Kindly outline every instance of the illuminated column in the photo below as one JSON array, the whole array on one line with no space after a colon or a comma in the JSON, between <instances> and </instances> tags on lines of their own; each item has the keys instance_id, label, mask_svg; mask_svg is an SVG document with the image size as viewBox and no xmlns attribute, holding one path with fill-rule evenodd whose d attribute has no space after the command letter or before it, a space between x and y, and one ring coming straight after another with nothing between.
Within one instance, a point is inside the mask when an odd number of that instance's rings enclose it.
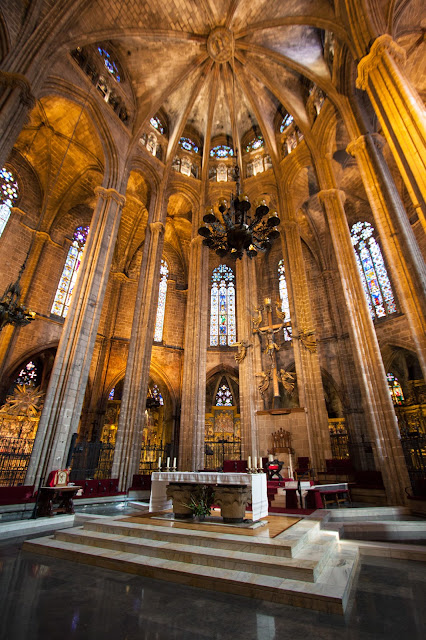
<instances>
[{"instance_id":1,"label":"illuminated column","mask_svg":"<svg viewBox=\"0 0 426 640\"><path fill-rule=\"evenodd\" d=\"M35 104L35 99L31 91L31 87L27 78L23 74L0 71L0 167L2 167L9 156L14 144L26 121L29 113Z\"/></svg>"},{"instance_id":2,"label":"illuminated column","mask_svg":"<svg viewBox=\"0 0 426 640\"><path fill-rule=\"evenodd\" d=\"M27 484L38 484L40 477L46 477L50 470L63 467L66 461L72 435L78 428L95 341L123 206L126 199L114 189L96 187L97 200L82 260L68 313L65 321L57 352L26 478Z\"/></svg>"},{"instance_id":3,"label":"illuminated column","mask_svg":"<svg viewBox=\"0 0 426 640\"><path fill-rule=\"evenodd\" d=\"M148 223L146 233L130 341L116 441L112 471L112 477L119 477L120 490L127 490L135 474L139 473L139 467L146 407L147 392L158 299L161 261L164 243L164 226L161 221ZM158 207L162 206L162 198L158 197Z\"/></svg>"},{"instance_id":4,"label":"illuminated column","mask_svg":"<svg viewBox=\"0 0 426 640\"><path fill-rule=\"evenodd\" d=\"M256 374L262 371L261 350L259 340L252 334L252 318L254 314L254 309L258 303L256 270L254 261L249 259L245 253L242 259L237 261L236 272L238 298L237 309L238 342L248 342L251 346L247 348L246 357L239 364L239 385L242 447L241 458L246 460L249 455L260 456L256 416L256 411L264 408L256 383Z\"/></svg>"},{"instance_id":5,"label":"illuminated column","mask_svg":"<svg viewBox=\"0 0 426 640\"><path fill-rule=\"evenodd\" d=\"M292 303L291 314L292 336L300 406L305 408L308 438L309 453L313 466L317 471L325 468L325 459L331 458L331 447L328 424L328 416L325 403L321 374L309 297L309 289L306 275L299 230L296 221L292 219L282 222L283 236L283 251L287 284L289 288ZM293 213L288 211L290 219Z\"/></svg>"},{"instance_id":6,"label":"illuminated column","mask_svg":"<svg viewBox=\"0 0 426 640\"><path fill-rule=\"evenodd\" d=\"M188 278L188 294L185 330L181 420L179 447L179 469L188 471L203 469L204 465L206 370L208 323L208 249L202 245L203 240L199 235L191 239Z\"/></svg>"},{"instance_id":7,"label":"illuminated column","mask_svg":"<svg viewBox=\"0 0 426 640\"><path fill-rule=\"evenodd\" d=\"M426 267L410 223L381 151L383 140L382 136L366 134L348 144L347 150L356 158L363 182L374 217L375 223L392 276L392 280L398 294L398 299L407 318L413 339L416 345L417 355L426 379L426 339L424 326L426 313Z\"/></svg>"},{"instance_id":8,"label":"illuminated column","mask_svg":"<svg viewBox=\"0 0 426 640\"><path fill-rule=\"evenodd\" d=\"M424 229L426 232L426 120L424 107L417 93L411 86L399 64L405 61L405 51L394 42L389 34L385 34L376 38L368 53L358 64L357 88L366 90L378 117L384 134L391 149Z\"/></svg>"},{"instance_id":9,"label":"illuminated column","mask_svg":"<svg viewBox=\"0 0 426 640\"><path fill-rule=\"evenodd\" d=\"M364 398L364 409L368 419L368 424L377 468L381 470L389 504L403 504L405 500L405 487L411 486L399 437L398 425L387 382L386 375L375 331L363 289L352 244L344 208L345 193L335 188L320 191L319 197L324 206L344 293L354 353Z\"/></svg>"}]
</instances>

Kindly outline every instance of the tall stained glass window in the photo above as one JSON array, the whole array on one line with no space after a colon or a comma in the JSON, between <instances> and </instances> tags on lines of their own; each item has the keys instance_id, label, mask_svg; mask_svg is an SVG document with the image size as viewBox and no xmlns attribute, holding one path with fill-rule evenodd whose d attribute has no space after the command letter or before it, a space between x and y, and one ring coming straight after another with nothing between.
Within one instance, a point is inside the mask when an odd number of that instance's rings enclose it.
<instances>
[{"instance_id":1,"label":"tall stained glass window","mask_svg":"<svg viewBox=\"0 0 426 640\"><path fill-rule=\"evenodd\" d=\"M351 237L354 248L359 271L372 318L374 319L384 317L397 311L394 296L391 285L384 262L380 247L374 236L374 229L370 223L366 222L358 222L352 226L351 233Z\"/></svg>"},{"instance_id":2,"label":"tall stained glass window","mask_svg":"<svg viewBox=\"0 0 426 640\"><path fill-rule=\"evenodd\" d=\"M103 58L105 66L109 72L115 79L117 82L121 82L121 78L119 70L118 65L109 52L105 49L99 46L98 51L101 57Z\"/></svg>"},{"instance_id":3,"label":"tall stained glass window","mask_svg":"<svg viewBox=\"0 0 426 640\"><path fill-rule=\"evenodd\" d=\"M215 402L215 406L233 406L233 398L232 393L227 382L225 378L222 379L217 392Z\"/></svg>"},{"instance_id":4,"label":"tall stained glass window","mask_svg":"<svg viewBox=\"0 0 426 640\"><path fill-rule=\"evenodd\" d=\"M169 273L167 262L162 258L160 269L160 276L159 293L154 339L155 342L162 342L163 333L165 306L167 290L167 280Z\"/></svg>"},{"instance_id":5,"label":"tall stained glass window","mask_svg":"<svg viewBox=\"0 0 426 640\"><path fill-rule=\"evenodd\" d=\"M281 303L281 310L285 313L284 322L291 322L290 312L288 292L286 281L285 272L284 261L281 259L278 264L279 292ZM292 338L292 332L291 327L284 327L284 339L289 342Z\"/></svg>"},{"instance_id":6,"label":"tall stained glass window","mask_svg":"<svg viewBox=\"0 0 426 640\"><path fill-rule=\"evenodd\" d=\"M8 171L3 167L0 172L0 236L1 236L8 221L10 215L11 209L18 197L18 185L12 173Z\"/></svg>"},{"instance_id":7,"label":"tall stained glass window","mask_svg":"<svg viewBox=\"0 0 426 640\"><path fill-rule=\"evenodd\" d=\"M70 247L51 311L52 314L66 318L76 280L89 230L89 226L81 226L76 229L73 237L73 241Z\"/></svg>"},{"instance_id":8,"label":"tall stained glass window","mask_svg":"<svg viewBox=\"0 0 426 640\"><path fill-rule=\"evenodd\" d=\"M152 387L149 387L148 392L148 397L152 398L158 402L160 406L164 406L164 400L159 388L157 384L153 384Z\"/></svg>"},{"instance_id":9,"label":"tall stained glass window","mask_svg":"<svg viewBox=\"0 0 426 640\"><path fill-rule=\"evenodd\" d=\"M211 310L210 333L210 346L232 346L236 341L235 297L235 287L234 283L235 277L231 268L225 265L220 265L213 270L211 294Z\"/></svg>"},{"instance_id":10,"label":"tall stained glass window","mask_svg":"<svg viewBox=\"0 0 426 640\"><path fill-rule=\"evenodd\" d=\"M392 373L387 373L387 379L392 399L394 405L402 405L404 402L404 397L402 389L400 384L398 380Z\"/></svg>"}]
</instances>

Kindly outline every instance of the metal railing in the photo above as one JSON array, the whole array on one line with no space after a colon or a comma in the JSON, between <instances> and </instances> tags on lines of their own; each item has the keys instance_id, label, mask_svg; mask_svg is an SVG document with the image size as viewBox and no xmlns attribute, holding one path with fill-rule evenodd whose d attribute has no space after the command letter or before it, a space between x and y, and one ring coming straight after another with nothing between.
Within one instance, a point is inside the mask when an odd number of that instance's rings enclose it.
<instances>
[{"instance_id":1,"label":"metal railing","mask_svg":"<svg viewBox=\"0 0 426 640\"><path fill-rule=\"evenodd\" d=\"M26 474L34 444L34 439L4 437L0 437L0 486L16 486L24 483Z\"/></svg>"},{"instance_id":2,"label":"metal railing","mask_svg":"<svg viewBox=\"0 0 426 640\"><path fill-rule=\"evenodd\" d=\"M115 445L110 443L81 441L75 443L71 455L71 467L70 480L73 481L87 479L107 479L111 477L111 474Z\"/></svg>"},{"instance_id":3,"label":"metal railing","mask_svg":"<svg viewBox=\"0 0 426 640\"><path fill-rule=\"evenodd\" d=\"M158 460L161 456L162 462L162 466L165 466L166 462L166 450L162 443L158 445L141 446L139 469L139 474L144 475L151 475L153 472L158 470Z\"/></svg>"},{"instance_id":4,"label":"metal railing","mask_svg":"<svg viewBox=\"0 0 426 640\"><path fill-rule=\"evenodd\" d=\"M221 439L206 438L205 441L204 469L222 469L224 460L241 460L241 439L237 438Z\"/></svg>"}]
</instances>

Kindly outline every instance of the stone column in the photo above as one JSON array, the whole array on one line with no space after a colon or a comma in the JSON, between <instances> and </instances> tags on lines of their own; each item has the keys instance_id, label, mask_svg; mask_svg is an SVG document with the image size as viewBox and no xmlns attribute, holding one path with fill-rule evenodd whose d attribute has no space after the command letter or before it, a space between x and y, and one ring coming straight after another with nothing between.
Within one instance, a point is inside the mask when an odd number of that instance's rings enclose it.
<instances>
[{"instance_id":1,"label":"stone column","mask_svg":"<svg viewBox=\"0 0 426 640\"><path fill-rule=\"evenodd\" d=\"M390 35L384 33L374 41L368 54L362 58L358 65L357 87L366 90L378 117L383 130L422 224L426 232L426 121L424 108L419 96L411 85L399 65L405 61L405 51L394 42Z\"/></svg>"},{"instance_id":2,"label":"stone column","mask_svg":"<svg viewBox=\"0 0 426 640\"><path fill-rule=\"evenodd\" d=\"M344 209L345 194L338 189L332 188L320 191L319 195L326 212L331 238L335 253L345 298L354 353L364 397L364 408L367 416L371 440L373 444L376 466L381 470L389 504L403 504L405 500L404 488L411 486L399 437L398 426L387 382L386 375L377 339L360 278Z\"/></svg>"},{"instance_id":3,"label":"stone column","mask_svg":"<svg viewBox=\"0 0 426 640\"><path fill-rule=\"evenodd\" d=\"M164 242L164 226L161 221L148 223L147 227L140 273L125 377L112 471L112 477L119 477L120 490L126 490L130 486L134 474L138 473L139 469L142 439L145 417L147 392L159 291L160 267ZM157 207L162 209L163 204L161 196L157 203Z\"/></svg>"},{"instance_id":4,"label":"stone column","mask_svg":"<svg viewBox=\"0 0 426 640\"><path fill-rule=\"evenodd\" d=\"M286 268L286 279L292 298L293 306L291 319L293 344L300 406L305 408L309 450L313 467L317 470L325 469L325 459L331 458L331 448L328 424L328 417L324 397L322 381L312 316L310 307L309 292L303 257L301 240L297 224L293 219L282 222L283 234L283 252Z\"/></svg>"},{"instance_id":5,"label":"stone column","mask_svg":"<svg viewBox=\"0 0 426 640\"><path fill-rule=\"evenodd\" d=\"M96 187L97 200L86 245L68 313L63 329L57 352L26 478L26 484L38 484L39 477L46 477L50 470L63 467L66 461L72 434L77 431L103 302L125 198L114 189Z\"/></svg>"},{"instance_id":6,"label":"stone column","mask_svg":"<svg viewBox=\"0 0 426 640\"><path fill-rule=\"evenodd\" d=\"M425 328L426 304L426 266L408 218L381 151L383 139L379 136L367 134L351 142L347 149L356 159L374 217L375 223L384 251L401 307L405 314L416 346L418 358L426 379L426 343Z\"/></svg>"},{"instance_id":7,"label":"stone column","mask_svg":"<svg viewBox=\"0 0 426 640\"><path fill-rule=\"evenodd\" d=\"M236 302L238 335L238 342L244 341L252 345L247 350L245 359L240 362L239 367L240 410L241 422L241 438L242 442L241 453L242 460L250 456L260 456L259 447L256 411L263 409L263 403L257 390L256 379L256 374L262 371L261 351L259 341L252 333L252 318L254 314L254 309L258 303L256 270L254 261L245 254L242 259L237 261L236 270L237 290L237 298Z\"/></svg>"},{"instance_id":8,"label":"stone column","mask_svg":"<svg viewBox=\"0 0 426 640\"><path fill-rule=\"evenodd\" d=\"M191 240L188 276L188 296L185 329L181 419L179 457L179 469L187 471L204 469L205 410L207 341L208 277L208 249L202 245L202 237L196 236Z\"/></svg>"},{"instance_id":9,"label":"stone column","mask_svg":"<svg viewBox=\"0 0 426 640\"><path fill-rule=\"evenodd\" d=\"M35 104L35 99L32 93L30 84L27 78L23 74L0 71L0 167L2 167L9 156L15 142L25 123L29 113Z\"/></svg>"}]
</instances>

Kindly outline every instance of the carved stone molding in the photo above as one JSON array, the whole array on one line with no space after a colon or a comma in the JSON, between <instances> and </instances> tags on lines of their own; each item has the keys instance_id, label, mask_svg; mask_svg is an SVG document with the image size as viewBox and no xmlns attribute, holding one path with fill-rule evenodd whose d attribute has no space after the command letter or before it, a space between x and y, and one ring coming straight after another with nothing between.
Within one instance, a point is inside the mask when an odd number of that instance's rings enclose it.
<instances>
[{"instance_id":1,"label":"carved stone molding","mask_svg":"<svg viewBox=\"0 0 426 640\"><path fill-rule=\"evenodd\" d=\"M18 88L21 93L20 99L22 104L30 109L34 107L36 100L31 90L30 84L28 80L24 75L16 73L12 73L4 71L0 71L0 86L7 86L13 89Z\"/></svg>"},{"instance_id":2,"label":"carved stone molding","mask_svg":"<svg viewBox=\"0 0 426 640\"><path fill-rule=\"evenodd\" d=\"M339 200L343 205L346 199L346 195L344 191L340 189L336 188L332 188L330 189L321 190L317 195L320 201L325 204L334 200Z\"/></svg>"},{"instance_id":3,"label":"carved stone molding","mask_svg":"<svg viewBox=\"0 0 426 640\"><path fill-rule=\"evenodd\" d=\"M94 191L96 195L101 197L105 200L110 199L114 200L119 206L123 207L126 202L126 198L116 190L112 188L105 188L101 186L97 186Z\"/></svg>"},{"instance_id":4,"label":"carved stone molding","mask_svg":"<svg viewBox=\"0 0 426 640\"><path fill-rule=\"evenodd\" d=\"M369 73L377 67L382 62L384 54L387 53L391 54L394 59L401 64L405 64L406 54L405 50L396 43L389 34L383 34L376 39L371 47L370 52L362 58L358 65L358 76L356 82L357 88L365 90L367 89Z\"/></svg>"}]
</instances>

